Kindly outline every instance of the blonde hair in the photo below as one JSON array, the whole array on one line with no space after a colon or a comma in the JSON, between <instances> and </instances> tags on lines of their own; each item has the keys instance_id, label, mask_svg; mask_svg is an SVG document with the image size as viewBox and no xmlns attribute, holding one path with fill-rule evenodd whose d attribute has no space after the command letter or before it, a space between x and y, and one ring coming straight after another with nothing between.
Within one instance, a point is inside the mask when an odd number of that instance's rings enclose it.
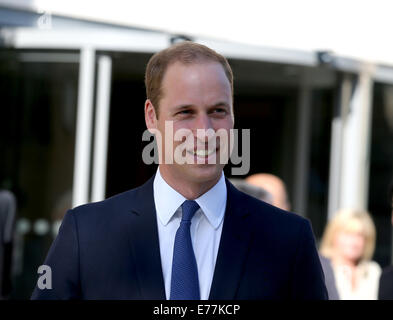
<instances>
[{"instance_id":1,"label":"blonde hair","mask_svg":"<svg viewBox=\"0 0 393 320\"><path fill-rule=\"evenodd\" d=\"M376 230L372 219L368 212L354 209L340 209L326 227L323 235L320 247L320 253L328 258L332 258L334 251L333 244L334 238L339 231L350 232L360 232L364 235L365 241L365 246L363 254L360 259L360 261L371 260L374 254L376 238Z\"/></svg>"}]
</instances>

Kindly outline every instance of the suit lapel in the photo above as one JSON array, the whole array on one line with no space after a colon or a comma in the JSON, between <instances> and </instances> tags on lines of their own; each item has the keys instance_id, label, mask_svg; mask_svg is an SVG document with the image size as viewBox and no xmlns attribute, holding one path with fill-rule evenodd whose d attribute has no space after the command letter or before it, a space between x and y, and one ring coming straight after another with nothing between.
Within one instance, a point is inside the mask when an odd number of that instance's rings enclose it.
<instances>
[{"instance_id":1,"label":"suit lapel","mask_svg":"<svg viewBox=\"0 0 393 320\"><path fill-rule=\"evenodd\" d=\"M236 293L242 274L244 264L247 255L251 237L248 225L248 212L241 208L241 193L226 179L227 187L227 204L218 254L209 298L211 300L231 300L235 298Z\"/></svg>"},{"instance_id":2,"label":"suit lapel","mask_svg":"<svg viewBox=\"0 0 393 320\"><path fill-rule=\"evenodd\" d=\"M135 196L133 200L133 208L130 213L131 219L129 237L130 244L136 266L136 270L142 299L157 300L165 300L165 290L162 271L160 254L159 241L153 192L153 186L154 176L147 182L135 191Z\"/></svg>"},{"instance_id":3,"label":"suit lapel","mask_svg":"<svg viewBox=\"0 0 393 320\"><path fill-rule=\"evenodd\" d=\"M160 250L153 191L154 175L149 181L135 191L132 201L133 207L130 211L131 219L129 237L130 245L136 267L137 276L142 299L159 300L166 300L165 289L161 264ZM227 204L218 254L209 297L210 300L230 300L234 299L239 285L251 238L248 225L248 212L241 207L241 194L227 179Z\"/></svg>"}]
</instances>

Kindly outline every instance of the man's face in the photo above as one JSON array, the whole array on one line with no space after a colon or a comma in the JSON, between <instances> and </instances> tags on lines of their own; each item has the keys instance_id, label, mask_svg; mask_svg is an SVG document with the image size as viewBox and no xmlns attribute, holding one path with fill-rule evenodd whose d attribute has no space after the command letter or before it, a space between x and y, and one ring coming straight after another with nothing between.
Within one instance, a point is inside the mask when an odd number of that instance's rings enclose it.
<instances>
[{"instance_id":1,"label":"man's face","mask_svg":"<svg viewBox=\"0 0 393 320\"><path fill-rule=\"evenodd\" d=\"M234 123L231 87L223 68L219 63L211 62L203 62L187 65L177 62L168 66L162 82L163 96L159 105L159 115L152 126L161 131L164 143L163 148L163 154L175 152L176 148L185 141L175 141L174 137L179 129L188 129L192 134L188 135L187 141L193 141L192 147L186 147L187 151L183 153L188 162L184 164L178 164L175 157L173 164L166 164L163 156L164 163L160 166L162 172L169 173L173 178L199 183L217 180L225 164L220 164L219 153L219 146L208 149L208 141L212 142L212 136L197 136L197 129L213 129L215 132L220 129L225 130L229 134L229 130L233 128ZM165 124L169 120L173 125L173 137L165 132ZM168 143L173 143L173 149L165 148Z\"/></svg>"}]
</instances>

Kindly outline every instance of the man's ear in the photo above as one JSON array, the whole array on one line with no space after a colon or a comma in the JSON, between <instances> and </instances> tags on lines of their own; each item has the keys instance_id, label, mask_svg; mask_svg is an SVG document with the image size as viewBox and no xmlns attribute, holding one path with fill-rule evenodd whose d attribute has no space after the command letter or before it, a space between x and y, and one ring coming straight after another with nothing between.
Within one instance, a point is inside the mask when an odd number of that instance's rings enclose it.
<instances>
[{"instance_id":1,"label":"man's ear","mask_svg":"<svg viewBox=\"0 0 393 320\"><path fill-rule=\"evenodd\" d=\"M155 109L152 103L148 98L145 102L145 109L144 107L145 115L145 121L147 129L148 129L152 134L151 129L157 129L157 118Z\"/></svg>"}]
</instances>

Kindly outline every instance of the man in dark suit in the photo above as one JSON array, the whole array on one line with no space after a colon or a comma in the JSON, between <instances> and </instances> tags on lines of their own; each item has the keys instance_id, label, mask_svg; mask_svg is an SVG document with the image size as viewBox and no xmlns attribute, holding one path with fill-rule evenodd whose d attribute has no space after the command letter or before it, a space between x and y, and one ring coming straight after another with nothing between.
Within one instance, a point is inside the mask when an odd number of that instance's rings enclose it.
<instances>
[{"instance_id":1,"label":"man in dark suit","mask_svg":"<svg viewBox=\"0 0 393 320\"><path fill-rule=\"evenodd\" d=\"M378 299L381 300L393 300L393 266L389 266L385 268L384 268L381 275L380 279L379 288ZM390 185L389 192L389 197L391 208L391 217L392 227L393 225L393 180Z\"/></svg>"},{"instance_id":2,"label":"man in dark suit","mask_svg":"<svg viewBox=\"0 0 393 320\"><path fill-rule=\"evenodd\" d=\"M156 174L142 186L97 203L86 204L68 211L45 262L50 276L50 286L39 280L32 299L293 299L327 299L324 277L310 224L307 220L260 201L237 190L224 176L223 168L230 153L220 152L225 149L224 139L218 139L211 131L229 133L234 124L233 105L233 78L231 69L226 59L207 47L189 42L182 42L158 53L151 58L146 69L146 88L145 119L148 130L159 136L160 164ZM175 135L184 132L180 139ZM183 156L186 162L178 161ZM204 131L201 136L197 129ZM179 147L182 151L176 154Z\"/></svg>"}]
</instances>

